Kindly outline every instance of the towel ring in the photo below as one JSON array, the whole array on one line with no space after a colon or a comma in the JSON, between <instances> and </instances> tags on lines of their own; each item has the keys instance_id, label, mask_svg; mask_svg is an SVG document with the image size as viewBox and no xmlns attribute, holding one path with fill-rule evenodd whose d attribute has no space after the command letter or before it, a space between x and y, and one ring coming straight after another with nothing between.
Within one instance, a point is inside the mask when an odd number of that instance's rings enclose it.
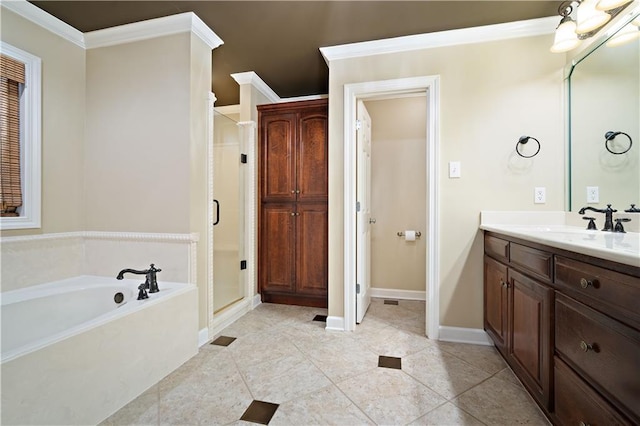
<instances>
[{"instance_id":1,"label":"towel ring","mask_svg":"<svg viewBox=\"0 0 640 426\"><path fill-rule=\"evenodd\" d=\"M611 153L615 155L619 155L624 154L630 150L633 142L631 136L626 133L618 131L619 132L608 131L605 135L605 148ZM618 135L623 135L627 137L629 141L629 145L627 149L621 152L616 152L611 150L609 146L609 141L611 141L615 139Z\"/></svg>"},{"instance_id":2,"label":"towel ring","mask_svg":"<svg viewBox=\"0 0 640 426\"><path fill-rule=\"evenodd\" d=\"M518 141L516 145L516 151L521 157L526 158L531 158L535 156L539 153L541 147L540 143L536 138L529 136L521 136ZM534 140L537 144L537 150L533 154L528 156L524 155L520 152L519 147L522 144L526 144L530 139Z\"/></svg>"}]
</instances>

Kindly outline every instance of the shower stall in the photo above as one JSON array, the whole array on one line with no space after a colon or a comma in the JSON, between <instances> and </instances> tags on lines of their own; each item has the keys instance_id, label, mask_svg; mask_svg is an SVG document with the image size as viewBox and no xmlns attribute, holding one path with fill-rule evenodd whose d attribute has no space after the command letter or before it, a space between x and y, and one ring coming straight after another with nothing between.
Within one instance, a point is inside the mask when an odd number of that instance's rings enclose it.
<instances>
[{"instance_id":1,"label":"shower stall","mask_svg":"<svg viewBox=\"0 0 640 426\"><path fill-rule=\"evenodd\" d=\"M250 295L246 295L245 218L245 171L241 156L241 129L236 121L214 110L213 137L213 275L213 318Z\"/></svg>"}]
</instances>

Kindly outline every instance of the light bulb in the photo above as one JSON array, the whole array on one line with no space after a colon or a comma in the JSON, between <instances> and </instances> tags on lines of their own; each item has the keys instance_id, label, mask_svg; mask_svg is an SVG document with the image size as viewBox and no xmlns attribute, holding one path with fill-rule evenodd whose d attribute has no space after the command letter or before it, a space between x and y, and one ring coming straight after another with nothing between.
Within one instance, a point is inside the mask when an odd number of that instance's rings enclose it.
<instances>
[{"instance_id":1,"label":"light bulb","mask_svg":"<svg viewBox=\"0 0 640 426\"><path fill-rule=\"evenodd\" d=\"M576 25L575 21L568 17L562 19L560 24L555 31L554 42L550 50L552 53L559 53L568 51L574 48L580 44L580 41L577 36L576 31Z\"/></svg>"},{"instance_id":2,"label":"light bulb","mask_svg":"<svg viewBox=\"0 0 640 426\"><path fill-rule=\"evenodd\" d=\"M606 47L614 47L622 45L636 39L640 37L640 28L630 24L628 24L620 30L609 39L606 43Z\"/></svg>"},{"instance_id":3,"label":"light bulb","mask_svg":"<svg viewBox=\"0 0 640 426\"><path fill-rule=\"evenodd\" d=\"M590 32L604 25L611 19L611 15L595 8L597 0L585 0L578 5L577 25L576 30L578 34L582 34Z\"/></svg>"},{"instance_id":4,"label":"light bulb","mask_svg":"<svg viewBox=\"0 0 640 426\"><path fill-rule=\"evenodd\" d=\"M596 5L596 9L603 11L614 9L624 5L625 4L630 2L632 0L599 0Z\"/></svg>"}]
</instances>

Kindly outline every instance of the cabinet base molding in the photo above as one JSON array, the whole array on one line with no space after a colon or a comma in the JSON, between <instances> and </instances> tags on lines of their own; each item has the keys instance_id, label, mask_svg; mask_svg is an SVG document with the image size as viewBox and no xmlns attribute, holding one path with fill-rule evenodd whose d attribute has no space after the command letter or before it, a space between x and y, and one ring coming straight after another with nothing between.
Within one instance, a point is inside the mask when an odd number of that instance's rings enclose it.
<instances>
[{"instance_id":1,"label":"cabinet base molding","mask_svg":"<svg viewBox=\"0 0 640 426\"><path fill-rule=\"evenodd\" d=\"M373 288L371 288L371 297L378 298L398 299L403 300L409 300L426 301L426 292L424 291L403 290L399 289Z\"/></svg>"},{"instance_id":2,"label":"cabinet base molding","mask_svg":"<svg viewBox=\"0 0 640 426\"><path fill-rule=\"evenodd\" d=\"M481 329L467 328L444 326L439 326L439 340L442 341L473 344L489 346L493 346L494 344L485 331Z\"/></svg>"},{"instance_id":3,"label":"cabinet base molding","mask_svg":"<svg viewBox=\"0 0 640 426\"><path fill-rule=\"evenodd\" d=\"M262 292L262 303L270 303L294 305L321 308L327 308L328 304L327 301L327 297L321 297L301 296L288 294L268 293Z\"/></svg>"}]
</instances>

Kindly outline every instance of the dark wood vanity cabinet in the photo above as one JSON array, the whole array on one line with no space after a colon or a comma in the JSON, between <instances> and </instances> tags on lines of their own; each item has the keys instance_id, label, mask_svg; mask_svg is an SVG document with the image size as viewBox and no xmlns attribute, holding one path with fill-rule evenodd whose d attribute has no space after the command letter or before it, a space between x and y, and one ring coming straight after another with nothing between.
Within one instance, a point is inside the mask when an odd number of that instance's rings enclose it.
<instances>
[{"instance_id":1,"label":"dark wood vanity cabinet","mask_svg":"<svg viewBox=\"0 0 640 426\"><path fill-rule=\"evenodd\" d=\"M258 106L259 136L259 205L258 281L262 301L267 302L327 307L328 258L328 101L324 99L310 101L275 104Z\"/></svg>"},{"instance_id":2,"label":"dark wood vanity cabinet","mask_svg":"<svg viewBox=\"0 0 640 426\"><path fill-rule=\"evenodd\" d=\"M640 424L640 327L638 303L640 299L640 268L595 258L491 232L485 232L484 288L485 294L484 328L509 365L552 422L558 425L595 425Z\"/></svg>"}]
</instances>

